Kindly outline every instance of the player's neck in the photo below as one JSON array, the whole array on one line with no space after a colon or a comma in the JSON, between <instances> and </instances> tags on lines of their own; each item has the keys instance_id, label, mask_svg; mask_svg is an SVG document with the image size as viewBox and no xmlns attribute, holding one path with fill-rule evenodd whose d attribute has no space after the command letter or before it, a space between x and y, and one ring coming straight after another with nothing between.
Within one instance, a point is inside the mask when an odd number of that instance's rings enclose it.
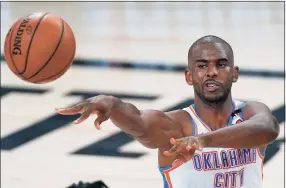
<instances>
[{"instance_id":1,"label":"player's neck","mask_svg":"<svg viewBox=\"0 0 286 188\"><path fill-rule=\"evenodd\" d=\"M226 126L230 115L231 115L233 106L231 94L229 94L228 98L223 103L217 104L212 104L206 103L197 97L196 96L195 103L195 108L196 112L199 116L207 125L211 127L212 130L215 130Z\"/></svg>"}]
</instances>

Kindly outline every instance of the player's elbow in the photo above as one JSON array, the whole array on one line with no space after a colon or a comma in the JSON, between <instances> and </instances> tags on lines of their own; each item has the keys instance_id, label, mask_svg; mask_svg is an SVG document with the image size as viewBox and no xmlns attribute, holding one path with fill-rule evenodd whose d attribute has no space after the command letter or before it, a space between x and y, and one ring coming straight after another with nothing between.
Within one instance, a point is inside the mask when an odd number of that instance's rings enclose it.
<instances>
[{"instance_id":1,"label":"player's elbow","mask_svg":"<svg viewBox=\"0 0 286 188\"><path fill-rule=\"evenodd\" d=\"M156 131L157 130L153 130L151 131L146 131L145 134L139 137L137 137L137 139L141 144L147 148L152 149L157 149L162 147L163 146L168 144L169 142L164 132Z\"/></svg>"},{"instance_id":2,"label":"player's elbow","mask_svg":"<svg viewBox=\"0 0 286 188\"><path fill-rule=\"evenodd\" d=\"M272 123L273 125L272 136L275 140L277 138L280 132L280 128L279 123L274 115L273 117L272 115Z\"/></svg>"},{"instance_id":3,"label":"player's elbow","mask_svg":"<svg viewBox=\"0 0 286 188\"><path fill-rule=\"evenodd\" d=\"M147 148L152 149L156 149L160 148L162 144L164 144L162 140L160 140L160 137L157 137L153 135L144 135L137 139L141 144Z\"/></svg>"},{"instance_id":4,"label":"player's elbow","mask_svg":"<svg viewBox=\"0 0 286 188\"><path fill-rule=\"evenodd\" d=\"M278 122L276 118L274 118L276 117L272 115L269 119L269 121L267 127L268 127L267 132L269 142L271 142L271 143L276 140L276 139L279 135L280 131L280 127Z\"/></svg>"},{"instance_id":5,"label":"player's elbow","mask_svg":"<svg viewBox=\"0 0 286 188\"><path fill-rule=\"evenodd\" d=\"M272 130L268 132L268 139L270 143L274 142L278 136L279 135L279 131L273 130Z\"/></svg>"},{"instance_id":6,"label":"player's elbow","mask_svg":"<svg viewBox=\"0 0 286 188\"><path fill-rule=\"evenodd\" d=\"M157 141L156 143L156 141L152 139L147 139L147 140L140 138L142 139L137 139L143 146L149 149L156 149L160 147L160 143L159 145Z\"/></svg>"},{"instance_id":7,"label":"player's elbow","mask_svg":"<svg viewBox=\"0 0 286 188\"><path fill-rule=\"evenodd\" d=\"M143 146L144 146L149 149L156 149L160 147L155 143L149 142L151 143L145 143L143 144L142 142Z\"/></svg>"}]
</instances>

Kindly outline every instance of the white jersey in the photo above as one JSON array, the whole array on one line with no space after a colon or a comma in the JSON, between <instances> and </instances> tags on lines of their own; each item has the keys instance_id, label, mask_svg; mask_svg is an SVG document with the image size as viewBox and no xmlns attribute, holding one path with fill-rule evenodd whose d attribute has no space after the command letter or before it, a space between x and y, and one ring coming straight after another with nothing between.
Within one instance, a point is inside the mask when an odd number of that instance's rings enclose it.
<instances>
[{"instance_id":1,"label":"white jersey","mask_svg":"<svg viewBox=\"0 0 286 188\"><path fill-rule=\"evenodd\" d=\"M222 148L204 148L201 150L197 150L192 160L178 167L166 166L168 167L159 167L161 173L163 177L164 184L164 188L242 188L261 188L263 176L262 172L264 153L261 153L259 149L244 149ZM193 135L199 135L211 131L208 125L201 120L195 111L195 106L191 105L190 107L182 109L189 113L192 120L193 127ZM243 119L240 109L243 103L239 101L233 101L233 112L229 120L228 126L232 126L244 120Z\"/></svg>"}]
</instances>

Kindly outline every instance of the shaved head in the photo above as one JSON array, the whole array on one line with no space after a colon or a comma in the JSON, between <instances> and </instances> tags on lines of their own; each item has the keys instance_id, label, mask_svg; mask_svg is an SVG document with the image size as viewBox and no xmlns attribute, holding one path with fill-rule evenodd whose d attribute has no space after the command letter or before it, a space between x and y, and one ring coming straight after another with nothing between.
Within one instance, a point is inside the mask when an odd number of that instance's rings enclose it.
<instances>
[{"instance_id":1,"label":"shaved head","mask_svg":"<svg viewBox=\"0 0 286 188\"><path fill-rule=\"evenodd\" d=\"M236 82L238 75L238 67L234 65L234 58L233 51L230 45L224 40L216 36L211 35L207 35L195 41L190 48L188 54L188 67L185 71L185 77L188 84L194 87L195 94L195 98L197 97L205 103L212 104L216 104L223 103L229 96L233 82ZM211 80L212 84L208 84Z\"/></svg>"},{"instance_id":2,"label":"shaved head","mask_svg":"<svg viewBox=\"0 0 286 188\"><path fill-rule=\"evenodd\" d=\"M227 53L225 55L229 57L229 61L232 62L234 61L234 57L232 47L224 40L223 39L216 36L211 35L207 35L207 36L202 37L195 41L189 49L188 54L188 67L191 68L192 66L192 60L196 53L196 50L202 50L197 48L200 46L203 48L204 45L207 48L206 44L213 44L222 49Z\"/></svg>"}]
</instances>

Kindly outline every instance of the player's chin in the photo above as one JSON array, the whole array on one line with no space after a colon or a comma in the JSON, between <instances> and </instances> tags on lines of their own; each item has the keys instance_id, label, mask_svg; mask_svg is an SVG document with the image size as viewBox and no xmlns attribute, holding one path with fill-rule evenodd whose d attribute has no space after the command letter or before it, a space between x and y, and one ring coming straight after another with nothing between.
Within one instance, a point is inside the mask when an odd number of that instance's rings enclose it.
<instances>
[{"instance_id":1,"label":"player's chin","mask_svg":"<svg viewBox=\"0 0 286 188\"><path fill-rule=\"evenodd\" d=\"M209 93L204 93L204 96L206 100L207 101L211 103L215 103L221 100L221 99L223 95L223 93L219 92L207 92Z\"/></svg>"},{"instance_id":2,"label":"player's chin","mask_svg":"<svg viewBox=\"0 0 286 188\"><path fill-rule=\"evenodd\" d=\"M216 91L205 91L203 92L205 97L212 98L219 98L223 96L223 91L219 90L214 90Z\"/></svg>"}]
</instances>

